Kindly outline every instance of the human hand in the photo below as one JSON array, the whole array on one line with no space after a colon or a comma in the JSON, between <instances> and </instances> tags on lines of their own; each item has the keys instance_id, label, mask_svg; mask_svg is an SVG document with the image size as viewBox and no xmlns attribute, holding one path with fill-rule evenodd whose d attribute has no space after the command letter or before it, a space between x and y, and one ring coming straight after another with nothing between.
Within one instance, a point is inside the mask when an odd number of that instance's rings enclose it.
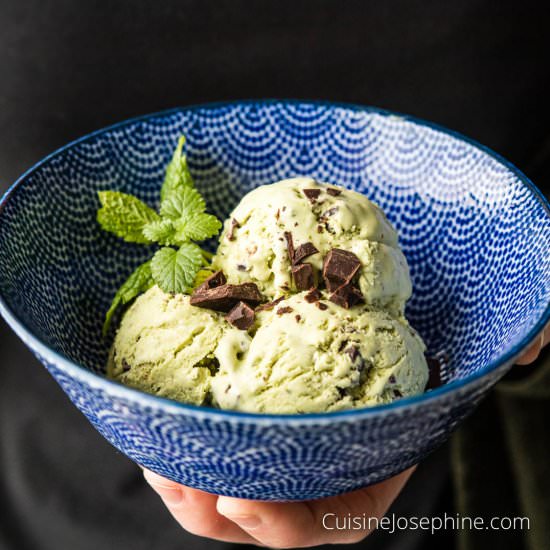
<instances>
[{"instance_id":1,"label":"human hand","mask_svg":"<svg viewBox=\"0 0 550 550\"><path fill-rule=\"evenodd\" d=\"M526 352L519 357L516 363L520 365L525 365L534 362L537 358L542 348L550 342L550 322L538 336L533 344L528 348Z\"/></svg>"},{"instance_id":2,"label":"human hand","mask_svg":"<svg viewBox=\"0 0 550 550\"><path fill-rule=\"evenodd\" d=\"M159 495L173 516L184 529L196 535L229 542L253 544L278 548L300 548L328 544L359 542L369 534L370 530L346 530L326 529L323 524L323 515L334 514L340 518L351 516L381 518L402 489L413 471L414 467L378 484L338 496L302 502L273 502L248 500L214 495L173 482L145 469L144 478ZM334 516L330 516L333 521L327 524L334 526Z\"/></svg>"}]
</instances>

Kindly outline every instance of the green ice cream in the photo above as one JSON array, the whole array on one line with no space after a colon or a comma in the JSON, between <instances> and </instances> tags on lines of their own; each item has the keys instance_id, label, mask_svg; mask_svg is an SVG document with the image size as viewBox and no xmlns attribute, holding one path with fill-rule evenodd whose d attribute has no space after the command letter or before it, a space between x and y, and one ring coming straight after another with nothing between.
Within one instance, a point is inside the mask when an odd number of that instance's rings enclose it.
<instances>
[{"instance_id":1,"label":"green ice cream","mask_svg":"<svg viewBox=\"0 0 550 550\"><path fill-rule=\"evenodd\" d=\"M424 391L428 377L423 342L403 317L405 303L412 292L407 263L398 245L397 234L379 207L360 194L303 177L260 187L245 196L226 222L212 266L224 272L230 284L255 282L267 300L285 295L285 299L271 309L257 310L253 324L246 330L240 330L226 320L223 313L191 305L189 295L167 294L155 286L140 296L124 315L111 351L108 368L111 377L132 387L161 396L196 405L209 404L225 409L267 413L303 413L339 410L390 402L398 397L414 395ZM295 247L311 242L319 251L303 260L313 265L319 280L324 257L334 248L354 252L361 264L356 283L365 301L347 309L330 301L328 292L323 289L321 303L310 303L294 286L285 233L291 233Z\"/></svg>"},{"instance_id":2,"label":"green ice cream","mask_svg":"<svg viewBox=\"0 0 550 550\"><path fill-rule=\"evenodd\" d=\"M422 393L427 382L428 373L422 340L404 319L398 320L382 311L371 311L363 307L357 307L347 310L327 300L322 300L326 310L304 300L305 292L286 298L270 311L257 314L257 329L253 335L237 330L227 331L222 337L215 352L221 367L212 380L213 403L222 408L252 412L275 413L304 413L336 410L390 402L397 397Z\"/></svg>"},{"instance_id":3,"label":"green ice cream","mask_svg":"<svg viewBox=\"0 0 550 550\"><path fill-rule=\"evenodd\" d=\"M222 314L190 305L189 296L181 294L169 295L155 286L139 297L124 315L111 351L107 372L112 378L132 387L167 398L198 405L203 404L209 394L212 372L217 367L213 353L227 325Z\"/></svg>"},{"instance_id":4,"label":"green ice cream","mask_svg":"<svg viewBox=\"0 0 550 550\"><path fill-rule=\"evenodd\" d=\"M254 281L263 293L272 298L294 290L290 270L291 265L284 236L284 232L291 232L296 247L309 241L320 251L307 259L317 270L321 269L323 257L334 247L356 253L362 264L358 284L367 304L388 308L400 315L403 311L405 302L411 296L411 284L406 260L398 246L398 238L396 232L378 206L359 193L331 185L318 182L308 177L299 177L256 188L244 197L225 223L218 250L213 262L215 268L223 270L230 282Z\"/></svg>"}]
</instances>

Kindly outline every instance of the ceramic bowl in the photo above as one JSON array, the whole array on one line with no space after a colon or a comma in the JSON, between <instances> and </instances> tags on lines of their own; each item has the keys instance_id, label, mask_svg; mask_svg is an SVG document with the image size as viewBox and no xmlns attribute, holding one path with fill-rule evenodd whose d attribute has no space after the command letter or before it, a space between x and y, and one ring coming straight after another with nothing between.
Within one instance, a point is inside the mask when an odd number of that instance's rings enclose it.
<instances>
[{"instance_id":1,"label":"ceramic bowl","mask_svg":"<svg viewBox=\"0 0 550 550\"><path fill-rule=\"evenodd\" d=\"M372 108L319 102L275 101L246 101L180 108L126 121L76 140L42 160L15 183L0 202L0 310L9 324L41 361L71 399L103 436L132 460L168 478L205 491L238 497L275 500L309 499L338 494L380 481L418 462L443 442L509 368L519 354L536 336L550 317L550 219L548 203L534 185L515 167L485 147L432 124ZM414 291L406 314L427 343L430 354L445 353L449 358L443 370L443 387L383 406L334 413L295 415L258 415L190 406L141 393L104 378L104 369L110 340L101 338L103 316L117 287L136 265L152 253L146 247L127 244L100 229L95 220L99 190L116 189L132 193L154 206L165 168L179 135L185 133L191 171L212 212L224 219L244 194L257 186L297 175L308 175L359 191L378 203L399 231L401 245L410 265Z\"/></svg>"}]
</instances>

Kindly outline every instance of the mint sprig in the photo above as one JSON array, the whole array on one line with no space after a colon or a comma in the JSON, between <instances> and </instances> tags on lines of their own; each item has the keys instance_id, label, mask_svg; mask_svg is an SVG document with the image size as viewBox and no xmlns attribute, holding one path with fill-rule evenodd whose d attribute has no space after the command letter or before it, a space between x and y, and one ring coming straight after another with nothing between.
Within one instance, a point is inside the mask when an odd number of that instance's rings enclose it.
<instances>
[{"instance_id":1,"label":"mint sprig","mask_svg":"<svg viewBox=\"0 0 550 550\"><path fill-rule=\"evenodd\" d=\"M189 293L196 283L197 274L207 266L212 255L200 247L195 241L202 241L217 234L222 224L216 217L205 212L206 206L204 199L195 188L183 150L185 139L182 135L179 140L171 160L166 169L165 177L160 192L160 209L158 213L136 197L117 191L102 191L98 193L101 206L97 213L97 219L102 228L129 242L144 244L157 244L161 246L151 259L138 267L118 290L106 315L103 332L107 332L113 315L119 306L126 304L155 284L168 293Z\"/></svg>"},{"instance_id":2,"label":"mint sprig","mask_svg":"<svg viewBox=\"0 0 550 550\"><path fill-rule=\"evenodd\" d=\"M111 232L129 242L148 244L151 242L143 233L143 229L149 224L160 220L160 216L151 208L137 198L131 195L116 191L100 191L98 194L102 207L97 211L97 219L101 226L107 231Z\"/></svg>"}]
</instances>

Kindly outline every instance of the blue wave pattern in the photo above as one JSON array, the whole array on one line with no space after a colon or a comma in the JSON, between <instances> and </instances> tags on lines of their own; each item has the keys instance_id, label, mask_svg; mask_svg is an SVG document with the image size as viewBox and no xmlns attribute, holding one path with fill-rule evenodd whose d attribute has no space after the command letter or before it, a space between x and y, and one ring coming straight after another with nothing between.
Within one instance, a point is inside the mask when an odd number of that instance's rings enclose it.
<instances>
[{"instance_id":1,"label":"blue wave pattern","mask_svg":"<svg viewBox=\"0 0 550 550\"><path fill-rule=\"evenodd\" d=\"M60 151L28 173L6 200L0 218L0 290L8 307L33 335L57 352L95 373L102 374L110 341L100 338L103 315L119 283L152 251L123 242L101 231L95 220L98 190L113 189L133 193L155 207L166 163L180 134L187 135L187 150L192 173L212 212L223 218L253 187L298 175L308 175L362 192L379 204L399 231L401 244L410 265L414 291L407 315L426 341L431 353L444 352L450 357L443 376L449 382L477 372L520 341L542 316L550 298L549 268L550 222L544 206L522 182L517 174L485 151L442 131L398 116L367 109L298 102L246 102L182 109L139 119L98 132ZM43 351L23 328L14 327L80 409L109 441L137 462L175 480L216 493L260 499L304 499L336 494L376 482L418 461L441 442L508 368L503 366L465 386L430 399L366 415L333 416L338 428L324 421L259 421L247 415L209 414L139 394L98 377L87 376L55 355Z\"/></svg>"}]
</instances>

